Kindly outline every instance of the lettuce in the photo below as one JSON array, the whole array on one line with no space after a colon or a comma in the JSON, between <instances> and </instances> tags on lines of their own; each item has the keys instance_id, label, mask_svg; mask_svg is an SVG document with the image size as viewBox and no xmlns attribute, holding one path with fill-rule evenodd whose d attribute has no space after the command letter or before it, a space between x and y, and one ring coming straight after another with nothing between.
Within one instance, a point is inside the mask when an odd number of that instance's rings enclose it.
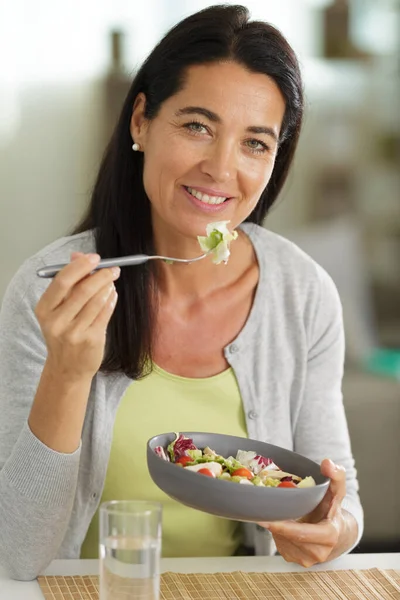
<instances>
[{"instance_id":1,"label":"lettuce","mask_svg":"<svg viewBox=\"0 0 400 600\"><path fill-rule=\"evenodd\" d=\"M236 458L242 465L251 470L254 474L258 475L261 471L267 467L270 470L278 470L278 468L275 464L270 458L266 458L260 455L258 455L253 451L248 451L238 450Z\"/></svg>"},{"instance_id":2,"label":"lettuce","mask_svg":"<svg viewBox=\"0 0 400 600\"><path fill-rule=\"evenodd\" d=\"M204 455L215 456L216 456L216 452L207 446L207 447L204 448L203 453Z\"/></svg>"},{"instance_id":3,"label":"lettuce","mask_svg":"<svg viewBox=\"0 0 400 600\"><path fill-rule=\"evenodd\" d=\"M260 477L256 476L251 480L251 483L256 486L263 487L264 487L264 485Z\"/></svg>"},{"instance_id":4,"label":"lettuce","mask_svg":"<svg viewBox=\"0 0 400 600\"><path fill-rule=\"evenodd\" d=\"M269 487L276 487L280 484L280 480L275 478L267 478L263 480L263 482L264 486Z\"/></svg>"},{"instance_id":5,"label":"lettuce","mask_svg":"<svg viewBox=\"0 0 400 600\"><path fill-rule=\"evenodd\" d=\"M236 460L239 461L244 467L248 468L253 460L256 456L256 453L253 451L249 451L239 450L237 451Z\"/></svg>"},{"instance_id":6,"label":"lettuce","mask_svg":"<svg viewBox=\"0 0 400 600\"><path fill-rule=\"evenodd\" d=\"M229 245L231 241L235 240L238 236L236 230L232 233L228 231L227 224L230 221L221 221L208 224L206 228L207 236L198 236L199 243L202 250L207 253L211 253L214 264L219 264L223 262L226 264L230 255Z\"/></svg>"},{"instance_id":7,"label":"lettuce","mask_svg":"<svg viewBox=\"0 0 400 600\"><path fill-rule=\"evenodd\" d=\"M236 470L244 467L244 465L231 456L227 459L224 460L223 464L227 470L231 473Z\"/></svg>"},{"instance_id":8,"label":"lettuce","mask_svg":"<svg viewBox=\"0 0 400 600\"><path fill-rule=\"evenodd\" d=\"M218 478L218 479L225 480L231 480L231 475L227 472L223 472Z\"/></svg>"},{"instance_id":9,"label":"lettuce","mask_svg":"<svg viewBox=\"0 0 400 600\"><path fill-rule=\"evenodd\" d=\"M202 458L202 451L198 449L191 449L187 450L186 454L194 460L192 461L197 461L197 460Z\"/></svg>"}]
</instances>

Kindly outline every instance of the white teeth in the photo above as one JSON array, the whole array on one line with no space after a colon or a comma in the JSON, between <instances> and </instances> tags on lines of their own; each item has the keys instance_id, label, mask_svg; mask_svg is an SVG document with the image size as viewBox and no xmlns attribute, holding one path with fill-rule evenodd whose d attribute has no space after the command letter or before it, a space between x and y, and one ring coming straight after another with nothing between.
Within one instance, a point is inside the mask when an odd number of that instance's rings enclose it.
<instances>
[{"instance_id":1,"label":"white teeth","mask_svg":"<svg viewBox=\"0 0 400 600\"><path fill-rule=\"evenodd\" d=\"M222 204L226 199L226 197L224 197L210 196L206 194L202 194L200 191L196 190L193 188L188 187L187 189L191 195L192 195L201 201L207 204Z\"/></svg>"}]
</instances>

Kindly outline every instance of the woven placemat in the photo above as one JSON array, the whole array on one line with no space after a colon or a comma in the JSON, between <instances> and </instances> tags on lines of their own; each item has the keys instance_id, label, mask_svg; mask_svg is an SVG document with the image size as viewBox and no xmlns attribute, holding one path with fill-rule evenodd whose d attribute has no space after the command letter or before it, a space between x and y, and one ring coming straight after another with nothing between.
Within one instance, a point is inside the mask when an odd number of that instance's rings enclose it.
<instances>
[{"instance_id":1,"label":"woven placemat","mask_svg":"<svg viewBox=\"0 0 400 600\"><path fill-rule=\"evenodd\" d=\"M240 572L208 574L180 574L168 572L161 576L161 589L160 600L247 600L251 599L284 600L400 600L400 571L373 569L368 570L359 570L289 573L246 573ZM38 581L46 600L98 600L98 576L77 576L73 577L49 576L40 576ZM124 600L129 600L132 596L124 594Z\"/></svg>"}]
</instances>

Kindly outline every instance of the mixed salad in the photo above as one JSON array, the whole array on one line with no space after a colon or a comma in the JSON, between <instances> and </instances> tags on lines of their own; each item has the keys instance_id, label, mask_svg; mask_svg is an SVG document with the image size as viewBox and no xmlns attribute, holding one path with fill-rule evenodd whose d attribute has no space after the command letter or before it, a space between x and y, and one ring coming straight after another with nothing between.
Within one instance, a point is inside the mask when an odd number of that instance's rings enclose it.
<instances>
[{"instance_id":1,"label":"mixed salad","mask_svg":"<svg viewBox=\"0 0 400 600\"><path fill-rule=\"evenodd\" d=\"M288 473L280 469L270 458L266 458L251 451L238 450L236 457L224 458L208 447L201 450L195 446L192 439L186 437L182 434L176 433L176 439L165 449L160 446L155 448L156 454L161 458L184 468L198 473L202 475L243 484L264 487L297 488L302 488L315 486L315 480L310 476L302 478L294 474Z\"/></svg>"},{"instance_id":2,"label":"mixed salad","mask_svg":"<svg viewBox=\"0 0 400 600\"><path fill-rule=\"evenodd\" d=\"M222 221L218 222L214 222L207 225L206 230L207 236L198 236L199 243L202 250L207 253L211 253L213 262L216 264L223 262L226 264L230 255L229 245L231 241L233 241L238 237L238 233L236 231L230 232L227 227L228 221Z\"/></svg>"}]
</instances>

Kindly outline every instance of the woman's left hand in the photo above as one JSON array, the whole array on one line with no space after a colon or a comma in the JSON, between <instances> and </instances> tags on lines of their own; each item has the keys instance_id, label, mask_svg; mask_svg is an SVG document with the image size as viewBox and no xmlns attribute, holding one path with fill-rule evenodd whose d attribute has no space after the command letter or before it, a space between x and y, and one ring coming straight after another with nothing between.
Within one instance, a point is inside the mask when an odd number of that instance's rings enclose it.
<instances>
[{"instance_id":1,"label":"woman's left hand","mask_svg":"<svg viewBox=\"0 0 400 600\"><path fill-rule=\"evenodd\" d=\"M279 553L287 562L294 562L306 567L333 559L340 555L354 543L357 535L357 525L354 518L341 508L342 501L346 494L346 473L344 467L334 464L330 459L325 459L321 465L321 473L330 478L331 482L326 495L313 512L298 520L291 520L263 523L259 524L268 529L272 534Z\"/></svg>"}]
</instances>

